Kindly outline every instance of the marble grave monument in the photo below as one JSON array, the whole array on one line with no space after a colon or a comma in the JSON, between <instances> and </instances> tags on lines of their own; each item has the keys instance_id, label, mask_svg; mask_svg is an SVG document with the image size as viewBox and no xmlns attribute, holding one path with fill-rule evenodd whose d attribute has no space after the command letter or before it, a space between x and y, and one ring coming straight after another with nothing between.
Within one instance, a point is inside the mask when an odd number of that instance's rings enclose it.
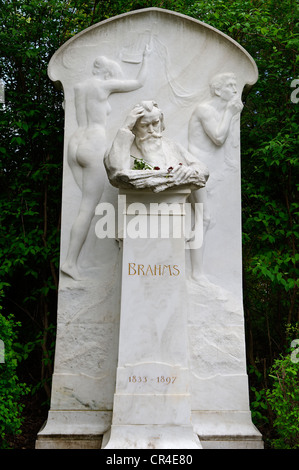
<instances>
[{"instance_id":1,"label":"marble grave monument","mask_svg":"<svg viewBox=\"0 0 299 470\"><path fill-rule=\"evenodd\" d=\"M149 8L121 15L92 26L70 39L52 57L48 70L50 79L63 90L65 118L61 239L56 351L50 408L47 421L37 436L36 449L75 448L166 448L170 449L263 448L262 437L251 421L246 365L242 283L240 152L240 117L243 106L242 99L259 77L252 57L236 42L221 32L198 20L165 9ZM171 214L162 211L171 208Z\"/></svg>"}]
</instances>

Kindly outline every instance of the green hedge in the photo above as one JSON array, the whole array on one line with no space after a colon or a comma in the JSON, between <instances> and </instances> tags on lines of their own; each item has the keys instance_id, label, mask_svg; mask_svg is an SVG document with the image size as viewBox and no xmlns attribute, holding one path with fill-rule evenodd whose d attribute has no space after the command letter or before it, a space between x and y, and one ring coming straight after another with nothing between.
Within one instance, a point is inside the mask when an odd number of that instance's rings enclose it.
<instances>
[{"instance_id":1,"label":"green hedge","mask_svg":"<svg viewBox=\"0 0 299 470\"><path fill-rule=\"evenodd\" d=\"M21 358L21 353L16 351L20 348L17 342L17 331L16 329L20 327L20 323L14 321L13 314L5 318L0 312L0 344L1 348L0 361L0 449L4 449L9 447L9 438L21 433L23 403L22 405L21 401L22 397L28 393L29 389L24 383L20 383L17 374L17 366Z\"/></svg>"}]
</instances>

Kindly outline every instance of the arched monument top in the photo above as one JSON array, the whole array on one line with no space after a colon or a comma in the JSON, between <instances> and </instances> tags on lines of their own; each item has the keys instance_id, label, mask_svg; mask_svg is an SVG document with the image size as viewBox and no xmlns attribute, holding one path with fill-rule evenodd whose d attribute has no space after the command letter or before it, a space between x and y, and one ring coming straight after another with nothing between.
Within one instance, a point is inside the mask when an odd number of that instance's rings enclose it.
<instances>
[{"instance_id":1,"label":"arched monument top","mask_svg":"<svg viewBox=\"0 0 299 470\"><path fill-rule=\"evenodd\" d=\"M131 21L136 22L144 21L146 32L159 21L164 22L172 21L175 22L180 22L182 28L188 23L190 29L194 29L199 33L207 35L210 41L220 42L220 47L224 50L229 48L231 54L241 57L240 66L244 71L244 62L247 63L247 70L246 79L244 85L251 87L258 80L258 70L254 60L251 56L241 45L224 33L204 22L177 12L165 9L154 7L150 7L121 14L95 24L78 33L67 41L55 52L50 61L48 67L48 74L50 78L57 86L61 85L68 74L62 74L59 65L61 56L67 53L67 49L72 49L85 44L91 44L87 37L96 39L98 30L103 30L103 37L101 38L105 43L105 35L104 31L108 28L112 30L121 23L126 24Z\"/></svg>"}]
</instances>

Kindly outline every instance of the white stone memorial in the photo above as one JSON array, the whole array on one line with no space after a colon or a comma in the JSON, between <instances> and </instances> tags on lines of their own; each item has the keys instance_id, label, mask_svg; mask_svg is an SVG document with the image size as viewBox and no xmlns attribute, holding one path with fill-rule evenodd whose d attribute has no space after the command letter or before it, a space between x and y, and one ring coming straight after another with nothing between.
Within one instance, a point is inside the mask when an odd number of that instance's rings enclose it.
<instances>
[{"instance_id":1,"label":"white stone memorial","mask_svg":"<svg viewBox=\"0 0 299 470\"><path fill-rule=\"evenodd\" d=\"M246 364L244 322L242 299L241 197L240 184L240 114L242 110L242 93L257 81L257 68L249 54L232 39L204 23L174 12L156 8L149 8L118 16L92 26L73 37L54 54L49 65L49 77L64 90L65 126L62 207L61 262L58 300L57 335L51 402L48 419L36 440L36 448L160 449L263 448L261 436L251 421Z\"/></svg>"}]
</instances>

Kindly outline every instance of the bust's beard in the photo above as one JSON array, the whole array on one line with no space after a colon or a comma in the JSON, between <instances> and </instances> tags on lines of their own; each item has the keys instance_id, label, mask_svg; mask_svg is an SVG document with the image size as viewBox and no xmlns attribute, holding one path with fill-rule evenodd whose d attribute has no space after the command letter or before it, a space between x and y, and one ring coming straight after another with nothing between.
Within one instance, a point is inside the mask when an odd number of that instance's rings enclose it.
<instances>
[{"instance_id":1,"label":"bust's beard","mask_svg":"<svg viewBox=\"0 0 299 470\"><path fill-rule=\"evenodd\" d=\"M140 137L136 136L135 142L138 149L141 153L141 155L145 157L147 156L156 155L158 150L161 148L162 144L162 134L158 133L152 133L154 134L147 135L144 137Z\"/></svg>"}]
</instances>

